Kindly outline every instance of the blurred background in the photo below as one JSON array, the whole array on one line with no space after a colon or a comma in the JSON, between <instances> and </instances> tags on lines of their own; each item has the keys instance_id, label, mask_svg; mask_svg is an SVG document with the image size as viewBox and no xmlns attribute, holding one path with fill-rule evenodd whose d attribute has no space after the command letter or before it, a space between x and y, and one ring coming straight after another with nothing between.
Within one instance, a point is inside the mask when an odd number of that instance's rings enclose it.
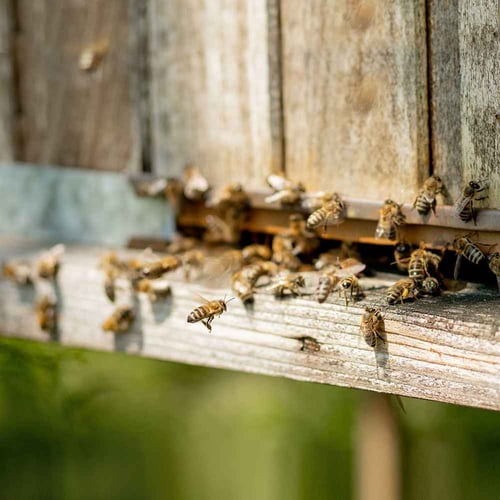
<instances>
[{"instance_id":1,"label":"blurred background","mask_svg":"<svg viewBox=\"0 0 500 500\"><path fill-rule=\"evenodd\" d=\"M350 498L358 495L355 483L358 411L370 396L361 391L149 360L118 354L109 354L70 349L18 340L2 339L0 345L0 482L2 499L236 499L295 499ZM395 400L389 401L400 433L401 484L403 497L409 499L494 499L500 490L500 418L498 413L404 398L404 413Z\"/></svg>"}]
</instances>

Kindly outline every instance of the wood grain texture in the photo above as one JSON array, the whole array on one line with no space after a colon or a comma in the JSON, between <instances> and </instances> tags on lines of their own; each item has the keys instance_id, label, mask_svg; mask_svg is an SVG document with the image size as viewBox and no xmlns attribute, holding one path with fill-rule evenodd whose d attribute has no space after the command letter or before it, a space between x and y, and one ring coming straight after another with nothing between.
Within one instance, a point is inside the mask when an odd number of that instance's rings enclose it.
<instances>
[{"instance_id":1,"label":"wood grain texture","mask_svg":"<svg viewBox=\"0 0 500 500\"><path fill-rule=\"evenodd\" d=\"M19 29L18 46L20 97L22 112L22 132L24 148L20 159L27 162L46 163L112 170L123 170L139 162L138 139L133 132L129 80L128 9L125 0L69 0L62 2L58 0L18 0ZM82 71L79 67L79 59L82 51L95 45L109 45L101 61L93 71Z\"/></svg>"},{"instance_id":2,"label":"wood grain texture","mask_svg":"<svg viewBox=\"0 0 500 500\"><path fill-rule=\"evenodd\" d=\"M131 333L116 336L102 333L100 325L113 308L103 293L103 276L96 266L103 249L74 247L65 255L58 282L58 291L61 302L59 340L64 344L96 349L122 351L155 358L357 388L485 408L500 409L500 312L494 308L499 296L489 291L467 289L459 293L389 308L385 313L386 345L376 353L358 336L362 309L369 303L381 303L383 290L392 280L384 276L360 280L367 297L347 309L336 296L321 306L307 296L298 299L276 300L263 290L257 294L253 309L246 310L238 301L231 302L227 313L214 321L212 334L208 334L202 324L187 324L186 315L200 303L196 293L212 298L222 297L230 291L221 282L209 277L199 284L186 284L179 275L172 276L173 297L168 302L152 305L141 295L137 300L137 320ZM33 312L33 293L2 280L0 284L0 315L3 334L42 340L50 339L36 328ZM303 351L303 337L312 337L320 343L320 352ZM8 245L3 241L3 253L21 255L19 247ZM315 278L307 276L307 292L315 287ZM30 249L25 256L36 256L36 249Z\"/></svg>"},{"instance_id":3,"label":"wood grain texture","mask_svg":"<svg viewBox=\"0 0 500 500\"><path fill-rule=\"evenodd\" d=\"M14 131L15 125L14 88L12 51L13 23L11 4L11 0L0 0L0 161L6 161L13 160L15 148Z\"/></svg>"},{"instance_id":4,"label":"wood grain texture","mask_svg":"<svg viewBox=\"0 0 500 500\"><path fill-rule=\"evenodd\" d=\"M489 206L500 208L500 66L500 9L499 3L488 0L459 0L459 27L461 80L462 147L463 180L478 179L489 179Z\"/></svg>"},{"instance_id":5,"label":"wood grain texture","mask_svg":"<svg viewBox=\"0 0 500 500\"><path fill-rule=\"evenodd\" d=\"M416 191L428 171L428 151L425 22L425 0L404 0L397 2L376 2L372 0L315 0L308 2L289 0L282 2L284 103L287 171L293 178L304 180L310 189L334 189L348 196L373 200L391 197L400 202L412 202Z\"/></svg>"},{"instance_id":6,"label":"wood grain texture","mask_svg":"<svg viewBox=\"0 0 500 500\"><path fill-rule=\"evenodd\" d=\"M500 15L497 3L486 0L452 0L444 2L431 0L429 13L430 66L432 137L434 171L443 175L453 199L458 199L463 183L475 179L488 179L490 185L489 200L482 205L500 209L500 93L500 68L497 62L500 58Z\"/></svg>"},{"instance_id":7,"label":"wood grain texture","mask_svg":"<svg viewBox=\"0 0 500 500\"><path fill-rule=\"evenodd\" d=\"M233 181L243 182L246 187L260 187L264 185L266 175L274 168L269 90L269 71L267 13L266 1L249 2L244 0L151 0L150 8L151 84L154 171L161 174L178 175L187 163L197 164L213 186Z\"/></svg>"}]
</instances>

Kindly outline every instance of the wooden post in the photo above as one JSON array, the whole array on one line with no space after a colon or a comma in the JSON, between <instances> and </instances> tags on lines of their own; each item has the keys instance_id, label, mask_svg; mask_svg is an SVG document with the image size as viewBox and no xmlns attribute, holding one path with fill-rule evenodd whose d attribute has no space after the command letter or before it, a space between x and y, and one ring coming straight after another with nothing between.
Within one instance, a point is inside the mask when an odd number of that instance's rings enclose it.
<instances>
[{"instance_id":1,"label":"wooden post","mask_svg":"<svg viewBox=\"0 0 500 500\"><path fill-rule=\"evenodd\" d=\"M401 497L399 432L394 412L394 408L390 403L388 395L379 393L371 393L365 392L360 407L357 422L355 439L356 443L355 458L355 491L357 500L395 500Z\"/></svg>"}]
</instances>

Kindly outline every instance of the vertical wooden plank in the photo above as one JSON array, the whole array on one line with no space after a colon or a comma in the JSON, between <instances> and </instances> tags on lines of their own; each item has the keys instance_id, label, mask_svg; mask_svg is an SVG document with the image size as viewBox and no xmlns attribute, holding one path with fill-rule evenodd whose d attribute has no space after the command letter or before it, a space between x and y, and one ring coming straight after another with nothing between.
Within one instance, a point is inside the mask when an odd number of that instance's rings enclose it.
<instances>
[{"instance_id":1,"label":"vertical wooden plank","mask_svg":"<svg viewBox=\"0 0 500 500\"><path fill-rule=\"evenodd\" d=\"M377 394L363 393L363 400L359 410L356 433L356 446L355 481L356 499L361 500L396 500L401 498L401 491L400 478L401 474L399 433L394 411L386 394Z\"/></svg>"},{"instance_id":2,"label":"vertical wooden plank","mask_svg":"<svg viewBox=\"0 0 500 500\"><path fill-rule=\"evenodd\" d=\"M5 161L12 160L14 156L14 106L12 46L12 34L13 28L12 23L13 19L12 17L11 0L0 0L0 161Z\"/></svg>"},{"instance_id":3,"label":"vertical wooden plank","mask_svg":"<svg viewBox=\"0 0 500 500\"><path fill-rule=\"evenodd\" d=\"M460 194L461 187L463 182L462 175L461 114L461 101L460 62L458 0L428 0L428 31L430 121L433 172L442 176L452 199L456 200Z\"/></svg>"},{"instance_id":4,"label":"vertical wooden plank","mask_svg":"<svg viewBox=\"0 0 500 500\"><path fill-rule=\"evenodd\" d=\"M46 163L112 170L122 170L138 162L137 138L133 134L129 82L128 9L124 0L67 0L63 2L56 0L18 0L19 36L18 52L24 150L20 159L30 162ZM84 71L78 65L83 50L94 47L98 50L108 46L100 63L91 71Z\"/></svg>"},{"instance_id":5,"label":"vertical wooden plank","mask_svg":"<svg viewBox=\"0 0 500 500\"><path fill-rule=\"evenodd\" d=\"M459 33L460 45L462 132L462 154L463 178L467 181L471 179L489 179L489 206L500 208L500 3L488 0L459 0Z\"/></svg>"},{"instance_id":6,"label":"vertical wooden plank","mask_svg":"<svg viewBox=\"0 0 500 500\"><path fill-rule=\"evenodd\" d=\"M486 0L451 0L447 1L429 0L430 83L432 144L434 171L444 176L450 193L455 200L459 197L463 183L475 179L488 179L490 186L488 206L500 209L500 63L500 33L500 3Z\"/></svg>"},{"instance_id":7,"label":"vertical wooden plank","mask_svg":"<svg viewBox=\"0 0 500 500\"><path fill-rule=\"evenodd\" d=\"M299 0L282 1L284 101L287 171L292 177L304 180L311 189L334 189L349 196L374 200L390 197L400 201L412 201L416 190L428 171L428 148L425 13L425 0L403 0L396 2L368 0L314 0L307 2Z\"/></svg>"},{"instance_id":8,"label":"vertical wooden plank","mask_svg":"<svg viewBox=\"0 0 500 500\"><path fill-rule=\"evenodd\" d=\"M274 168L269 95L268 12L266 1L226 0L151 0L150 19L152 85L151 90L154 163L156 172L169 175L178 175L187 163L197 164L212 184L218 185L240 180L248 188L262 187L266 175Z\"/></svg>"}]
</instances>

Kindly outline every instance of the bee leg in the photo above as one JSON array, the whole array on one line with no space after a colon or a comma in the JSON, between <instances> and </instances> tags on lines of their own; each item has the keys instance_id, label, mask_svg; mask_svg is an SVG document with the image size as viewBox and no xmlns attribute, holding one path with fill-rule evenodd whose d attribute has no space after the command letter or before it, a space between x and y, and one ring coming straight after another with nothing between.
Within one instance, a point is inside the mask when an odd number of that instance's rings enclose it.
<instances>
[{"instance_id":1,"label":"bee leg","mask_svg":"<svg viewBox=\"0 0 500 500\"><path fill-rule=\"evenodd\" d=\"M210 333L211 331L211 325L209 324L209 320L201 320L201 321L206 328L207 328Z\"/></svg>"},{"instance_id":2,"label":"bee leg","mask_svg":"<svg viewBox=\"0 0 500 500\"><path fill-rule=\"evenodd\" d=\"M435 217L437 217L436 210L436 200L434 199L431 205L431 209Z\"/></svg>"}]
</instances>

